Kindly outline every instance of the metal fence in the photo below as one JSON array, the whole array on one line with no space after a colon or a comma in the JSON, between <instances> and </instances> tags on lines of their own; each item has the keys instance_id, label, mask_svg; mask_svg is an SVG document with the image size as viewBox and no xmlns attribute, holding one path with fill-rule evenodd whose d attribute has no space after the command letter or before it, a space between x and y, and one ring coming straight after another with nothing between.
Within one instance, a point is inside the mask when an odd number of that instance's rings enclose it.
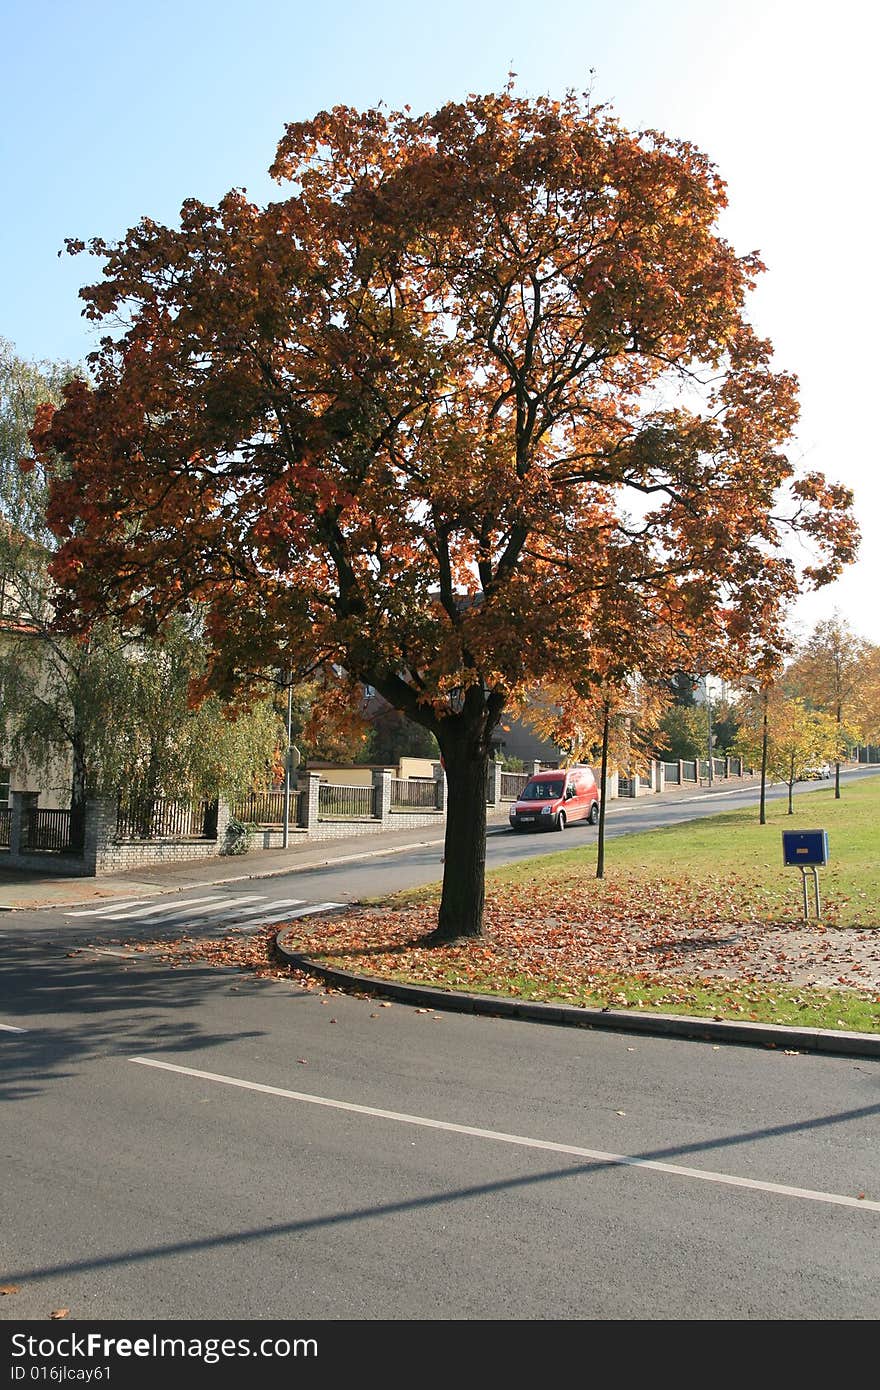
<instances>
[{"instance_id":1,"label":"metal fence","mask_svg":"<svg viewBox=\"0 0 880 1390\"><path fill-rule=\"evenodd\" d=\"M284 821L284 795L283 790L259 793L252 793L234 803L231 808L233 818L245 823L261 825L281 825ZM289 814L291 819L295 818L295 803L296 791L291 789Z\"/></svg>"},{"instance_id":2,"label":"metal fence","mask_svg":"<svg viewBox=\"0 0 880 1390\"><path fill-rule=\"evenodd\" d=\"M505 801L517 801L529 780L529 774L508 772L502 771L500 779L500 789L501 799Z\"/></svg>"},{"instance_id":3,"label":"metal fence","mask_svg":"<svg viewBox=\"0 0 880 1390\"><path fill-rule=\"evenodd\" d=\"M117 822L116 835L118 840L178 840L215 838L217 833L217 802L205 800L192 801L134 794L119 798L117 809Z\"/></svg>"},{"instance_id":4,"label":"metal fence","mask_svg":"<svg viewBox=\"0 0 880 1390\"><path fill-rule=\"evenodd\" d=\"M618 777L618 795L621 797L633 797L635 794L635 779L621 776Z\"/></svg>"},{"instance_id":5,"label":"metal fence","mask_svg":"<svg viewBox=\"0 0 880 1390\"><path fill-rule=\"evenodd\" d=\"M11 808L0 808L0 848L9 848L11 843Z\"/></svg>"},{"instance_id":6,"label":"metal fence","mask_svg":"<svg viewBox=\"0 0 880 1390\"><path fill-rule=\"evenodd\" d=\"M437 801L436 784L433 778L429 779L412 778L408 779L391 778L391 809L436 809Z\"/></svg>"},{"instance_id":7,"label":"metal fence","mask_svg":"<svg viewBox=\"0 0 880 1390\"><path fill-rule=\"evenodd\" d=\"M32 808L26 811L24 821L24 846L28 851L67 853L75 848L72 842L71 810L52 810Z\"/></svg>"},{"instance_id":8,"label":"metal fence","mask_svg":"<svg viewBox=\"0 0 880 1390\"><path fill-rule=\"evenodd\" d=\"M682 781L698 781L698 774L697 763L694 761L683 761L681 765Z\"/></svg>"},{"instance_id":9,"label":"metal fence","mask_svg":"<svg viewBox=\"0 0 880 1390\"><path fill-rule=\"evenodd\" d=\"M330 818L362 818L374 816L374 788L370 786L352 786L336 785L322 782L319 786L318 805L319 817Z\"/></svg>"},{"instance_id":10,"label":"metal fence","mask_svg":"<svg viewBox=\"0 0 880 1390\"><path fill-rule=\"evenodd\" d=\"M662 766L666 783L675 784L679 784L681 779L680 776L680 768L678 762L664 762Z\"/></svg>"}]
</instances>

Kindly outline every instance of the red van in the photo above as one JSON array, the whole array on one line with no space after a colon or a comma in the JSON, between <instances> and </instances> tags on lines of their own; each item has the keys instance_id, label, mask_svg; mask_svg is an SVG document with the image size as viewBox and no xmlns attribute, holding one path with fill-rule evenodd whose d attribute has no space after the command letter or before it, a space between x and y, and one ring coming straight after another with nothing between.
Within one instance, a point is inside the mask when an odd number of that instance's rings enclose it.
<instances>
[{"instance_id":1,"label":"red van","mask_svg":"<svg viewBox=\"0 0 880 1390\"><path fill-rule=\"evenodd\" d=\"M550 829L562 831L568 823L579 820L595 825L599 818L599 790L592 769L584 764L570 768L545 771L532 776L509 812L511 830L530 829Z\"/></svg>"}]
</instances>

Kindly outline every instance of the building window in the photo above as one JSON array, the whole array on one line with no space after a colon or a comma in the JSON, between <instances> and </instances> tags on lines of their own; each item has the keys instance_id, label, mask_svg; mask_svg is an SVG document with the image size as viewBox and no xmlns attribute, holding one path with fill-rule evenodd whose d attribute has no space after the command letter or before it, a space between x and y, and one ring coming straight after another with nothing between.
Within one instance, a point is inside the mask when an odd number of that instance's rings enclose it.
<instances>
[{"instance_id":1,"label":"building window","mask_svg":"<svg viewBox=\"0 0 880 1390\"><path fill-rule=\"evenodd\" d=\"M0 767L0 810L8 809L9 805L10 783L10 768Z\"/></svg>"}]
</instances>

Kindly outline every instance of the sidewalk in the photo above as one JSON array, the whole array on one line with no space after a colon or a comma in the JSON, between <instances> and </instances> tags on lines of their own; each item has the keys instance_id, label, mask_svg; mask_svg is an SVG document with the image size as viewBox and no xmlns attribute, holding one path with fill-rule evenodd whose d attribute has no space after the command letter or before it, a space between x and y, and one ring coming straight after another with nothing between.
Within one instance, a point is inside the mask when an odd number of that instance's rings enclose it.
<instances>
[{"instance_id":1,"label":"sidewalk","mask_svg":"<svg viewBox=\"0 0 880 1390\"><path fill-rule=\"evenodd\" d=\"M4 869L0 860L0 912L46 908L89 906L101 900L152 896L193 888L265 878L341 862L356 861L427 845L438 848L438 880L443 876L440 859L445 821L436 827L428 826L327 840L301 840L296 836L287 848L255 850L245 854L150 866L97 877L37 876L32 871ZM607 811L610 820L616 809L657 801L687 800L736 790L752 784L752 779L732 779L730 783L717 783L713 786L692 784L667 789L659 798L650 793L634 802L627 799L609 801ZM507 802L498 809L487 811L487 833L504 833L509 826ZM565 837L548 837L547 853L571 846Z\"/></svg>"}]
</instances>

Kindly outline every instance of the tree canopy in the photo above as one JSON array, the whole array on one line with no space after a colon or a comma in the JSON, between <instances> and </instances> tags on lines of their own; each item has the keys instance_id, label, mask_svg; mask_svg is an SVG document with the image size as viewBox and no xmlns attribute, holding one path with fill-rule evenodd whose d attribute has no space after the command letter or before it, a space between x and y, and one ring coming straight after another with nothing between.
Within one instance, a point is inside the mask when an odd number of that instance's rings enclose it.
<instances>
[{"instance_id":1,"label":"tree canopy","mask_svg":"<svg viewBox=\"0 0 880 1390\"><path fill-rule=\"evenodd\" d=\"M440 937L481 931L486 765L501 710L545 679L585 685L636 669L646 633L687 644L698 640L719 667L732 645L771 625L802 584L827 582L855 552L850 494L817 474L797 475L785 449L797 419L796 380L772 367L772 347L749 327L745 299L762 267L757 255L738 256L716 230L726 188L709 159L690 144L653 131L627 132L607 110L578 97L524 99L509 88L424 114L338 108L287 126L271 170L288 195L262 209L234 189L215 208L189 199L176 229L145 219L114 246L96 238L87 247L105 262L102 281L82 291L89 318L123 327L104 338L90 365L94 383L72 382L60 411L43 410L33 437L38 458L64 457L50 512L61 543L54 574L68 592L68 619L81 624L112 610L151 628L188 602L205 604L212 651L209 681L223 691L265 666L286 669L303 654L372 687L438 738L450 785ZM799 575L786 542L792 532L813 540L813 561Z\"/></svg>"}]
</instances>

